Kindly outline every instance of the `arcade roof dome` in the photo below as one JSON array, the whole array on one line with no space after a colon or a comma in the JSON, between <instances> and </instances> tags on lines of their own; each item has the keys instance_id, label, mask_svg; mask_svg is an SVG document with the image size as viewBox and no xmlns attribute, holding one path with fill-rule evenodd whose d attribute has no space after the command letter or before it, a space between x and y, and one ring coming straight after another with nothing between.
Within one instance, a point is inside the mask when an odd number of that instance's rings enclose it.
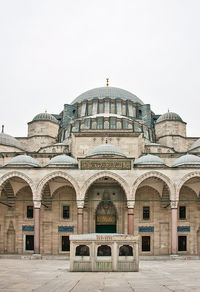
<instances>
[{"instance_id":1,"label":"arcade roof dome","mask_svg":"<svg viewBox=\"0 0 200 292\"><path fill-rule=\"evenodd\" d=\"M32 158L31 156L25 155L18 155L13 158L6 164L7 166L12 165L24 165L24 166L26 165L34 167L38 167L40 166L36 159Z\"/></svg>"},{"instance_id":2,"label":"arcade roof dome","mask_svg":"<svg viewBox=\"0 0 200 292\"><path fill-rule=\"evenodd\" d=\"M200 147L200 138L196 140L191 146L189 150L192 150L196 148Z\"/></svg>"},{"instance_id":3,"label":"arcade roof dome","mask_svg":"<svg viewBox=\"0 0 200 292\"><path fill-rule=\"evenodd\" d=\"M88 153L87 157L91 156L102 155L112 155L126 157L124 153L116 146L109 144L102 144L98 146L93 149Z\"/></svg>"},{"instance_id":4,"label":"arcade roof dome","mask_svg":"<svg viewBox=\"0 0 200 292\"><path fill-rule=\"evenodd\" d=\"M134 164L139 165L164 165L164 161L159 157L154 155L148 154L149 155L145 155L136 160Z\"/></svg>"},{"instance_id":5,"label":"arcade roof dome","mask_svg":"<svg viewBox=\"0 0 200 292\"><path fill-rule=\"evenodd\" d=\"M187 155L182 156L175 160L175 161L172 166L172 167L176 167L184 165L200 165L200 157L199 157L195 155L189 154L185 154Z\"/></svg>"},{"instance_id":6,"label":"arcade roof dome","mask_svg":"<svg viewBox=\"0 0 200 292\"><path fill-rule=\"evenodd\" d=\"M58 155L54 157L49 161L48 165L74 165L78 164L76 160L73 158L67 155L63 154L64 155Z\"/></svg>"},{"instance_id":7,"label":"arcade roof dome","mask_svg":"<svg viewBox=\"0 0 200 292\"><path fill-rule=\"evenodd\" d=\"M82 101L86 100L99 99L101 100L106 98L115 99L129 100L133 102L134 103L143 105L143 102L135 95L130 92L123 89L118 88L114 87L101 87L99 88L95 88L85 92L77 97L72 103L72 104L84 102Z\"/></svg>"},{"instance_id":8,"label":"arcade roof dome","mask_svg":"<svg viewBox=\"0 0 200 292\"><path fill-rule=\"evenodd\" d=\"M32 121L50 121L56 123L58 123L58 121L54 116L50 114L45 112L46 113L41 113L36 115L33 119Z\"/></svg>"},{"instance_id":9,"label":"arcade roof dome","mask_svg":"<svg viewBox=\"0 0 200 292\"><path fill-rule=\"evenodd\" d=\"M160 116L156 122L158 123L164 121L168 121L166 120L171 121L179 121L183 122L182 118L176 113L172 112L168 112Z\"/></svg>"},{"instance_id":10,"label":"arcade roof dome","mask_svg":"<svg viewBox=\"0 0 200 292\"><path fill-rule=\"evenodd\" d=\"M9 135L2 132L1 134L0 132L0 144L3 145L10 146L18 148L22 150L24 150L20 142L15 138Z\"/></svg>"}]
</instances>

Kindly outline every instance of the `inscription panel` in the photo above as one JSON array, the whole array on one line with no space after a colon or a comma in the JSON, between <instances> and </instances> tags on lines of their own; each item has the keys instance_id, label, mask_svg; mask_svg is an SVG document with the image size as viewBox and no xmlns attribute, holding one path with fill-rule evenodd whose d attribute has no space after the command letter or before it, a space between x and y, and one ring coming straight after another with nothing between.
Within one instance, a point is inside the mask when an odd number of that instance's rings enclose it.
<instances>
[{"instance_id":1,"label":"inscription panel","mask_svg":"<svg viewBox=\"0 0 200 292\"><path fill-rule=\"evenodd\" d=\"M177 229L178 232L190 232L190 226L178 226Z\"/></svg>"},{"instance_id":2,"label":"inscription panel","mask_svg":"<svg viewBox=\"0 0 200 292\"><path fill-rule=\"evenodd\" d=\"M97 218L97 224L102 224L102 223L106 224L104 223L109 224L115 224L116 219L115 216L109 215L98 215Z\"/></svg>"},{"instance_id":3,"label":"inscription panel","mask_svg":"<svg viewBox=\"0 0 200 292\"><path fill-rule=\"evenodd\" d=\"M58 226L58 232L74 232L74 227L72 226Z\"/></svg>"},{"instance_id":4,"label":"inscription panel","mask_svg":"<svg viewBox=\"0 0 200 292\"><path fill-rule=\"evenodd\" d=\"M152 226L139 226L138 229L139 232L154 232L154 227Z\"/></svg>"},{"instance_id":5,"label":"inscription panel","mask_svg":"<svg viewBox=\"0 0 200 292\"><path fill-rule=\"evenodd\" d=\"M31 226L23 225L22 228L23 233L24 231L28 231L33 232L34 230L34 226Z\"/></svg>"},{"instance_id":6,"label":"inscription panel","mask_svg":"<svg viewBox=\"0 0 200 292\"><path fill-rule=\"evenodd\" d=\"M80 162L80 166L82 170L92 169L93 170L130 170L131 168L131 160L123 159L89 159L87 160L81 160Z\"/></svg>"}]
</instances>

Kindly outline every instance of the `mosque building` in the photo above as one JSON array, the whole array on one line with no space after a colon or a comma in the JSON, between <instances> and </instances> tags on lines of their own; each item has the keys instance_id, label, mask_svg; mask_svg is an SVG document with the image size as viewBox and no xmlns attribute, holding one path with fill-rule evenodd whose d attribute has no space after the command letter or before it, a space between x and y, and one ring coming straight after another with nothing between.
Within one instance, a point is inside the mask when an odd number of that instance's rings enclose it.
<instances>
[{"instance_id":1,"label":"mosque building","mask_svg":"<svg viewBox=\"0 0 200 292\"><path fill-rule=\"evenodd\" d=\"M69 235L87 233L108 233L133 234L139 236L139 255L200 255L200 138L186 137L186 123L177 113L169 112L162 115L155 114L151 109L150 104L144 104L140 98L128 91L118 88L107 86L90 90L80 95L70 104L65 104L60 114L38 113L28 124L28 137L13 137L5 132L3 126L0 135L0 253L55 255L69 255Z\"/></svg>"}]
</instances>

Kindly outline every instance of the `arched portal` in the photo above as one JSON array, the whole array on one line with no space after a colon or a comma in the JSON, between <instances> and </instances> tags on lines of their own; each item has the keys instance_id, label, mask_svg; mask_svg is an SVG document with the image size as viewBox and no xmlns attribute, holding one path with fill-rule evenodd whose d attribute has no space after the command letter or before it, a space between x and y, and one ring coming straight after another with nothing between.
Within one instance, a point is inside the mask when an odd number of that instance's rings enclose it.
<instances>
[{"instance_id":1,"label":"arched portal","mask_svg":"<svg viewBox=\"0 0 200 292\"><path fill-rule=\"evenodd\" d=\"M100 233L127 233L127 212L128 210L127 205L127 201L124 189L122 187L118 182L118 181L108 176L104 176L99 178L92 182L88 189L85 197L84 214L84 218L85 222L84 227L85 228L84 233L93 233L95 232Z\"/></svg>"},{"instance_id":2,"label":"arched portal","mask_svg":"<svg viewBox=\"0 0 200 292\"><path fill-rule=\"evenodd\" d=\"M135 234L139 235L140 241L140 253L143 254L162 255L166 255L170 253L170 236L171 220L170 189L166 180L164 180L160 177L153 175L149 177L144 177L137 186L135 194L135 208L134 214Z\"/></svg>"},{"instance_id":3,"label":"arched portal","mask_svg":"<svg viewBox=\"0 0 200 292\"><path fill-rule=\"evenodd\" d=\"M41 236L40 249L42 254L61 254L66 253L70 251L70 245L69 238L70 234L77 233L77 213L76 192L74 187L70 181L63 176L55 175L55 176L46 181L41 190L41 214L40 225L42 226L41 231Z\"/></svg>"},{"instance_id":4,"label":"arched portal","mask_svg":"<svg viewBox=\"0 0 200 292\"><path fill-rule=\"evenodd\" d=\"M113 203L113 202L110 201L110 193L105 191L103 194L102 200L98 205L97 209L96 210L96 232L99 233L116 233L117 214L116 209Z\"/></svg>"},{"instance_id":5,"label":"arched portal","mask_svg":"<svg viewBox=\"0 0 200 292\"><path fill-rule=\"evenodd\" d=\"M200 178L199 174L192 173L182 179L181 186L180 184L178 188L179 192L177 195L179 199L178 204L178 245L178 253L199 254L200 239L199 234L198 228L199 224L199 217L194 214L198 214L200 206L200 199L199 195L200 189Z\"/></svg>"},{"instance_id":6,"label":"arched portal","mask_svg":"<svg viewBox=\"0 0 200 292\"><path fill-rule=\"evenodd\" d=\"M0 196L0 221L1 231L3 235L2 238L3 238L2 243L0 246L0 252L13 253L18 253L22 254L28 252L33 252L34 250L33 244L31 249L27 251L26 241L26 237L29 236L33 243L34 239L34 235L33 200L33 192L32 194L33 185L28 183L32 181L22 174L16 172L12 172L2 177L0 181L1 183L0 187L1 191Z\"/></svg>"}]
</instances>

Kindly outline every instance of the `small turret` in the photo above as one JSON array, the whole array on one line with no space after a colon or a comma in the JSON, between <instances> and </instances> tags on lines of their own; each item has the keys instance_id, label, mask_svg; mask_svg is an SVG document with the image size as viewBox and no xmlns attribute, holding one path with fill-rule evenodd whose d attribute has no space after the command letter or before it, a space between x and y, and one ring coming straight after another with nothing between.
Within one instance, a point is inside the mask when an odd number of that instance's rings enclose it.
<instances>
[{"instance_id":1,"label":"small turret","mask_svg":"<svg viewBox=\"0 0 200 292\"><path fill-rule=\"evenodd\" d=\"M174 148L175 150L179 152L183 152L187 150L186 147L185 143L183 143L186 136L186 124L179 115L173 112L168 111L168 112L160 116L156 122L155 125L156 142L157 142L163 145Z\"/></svg>"}]
</instances>

